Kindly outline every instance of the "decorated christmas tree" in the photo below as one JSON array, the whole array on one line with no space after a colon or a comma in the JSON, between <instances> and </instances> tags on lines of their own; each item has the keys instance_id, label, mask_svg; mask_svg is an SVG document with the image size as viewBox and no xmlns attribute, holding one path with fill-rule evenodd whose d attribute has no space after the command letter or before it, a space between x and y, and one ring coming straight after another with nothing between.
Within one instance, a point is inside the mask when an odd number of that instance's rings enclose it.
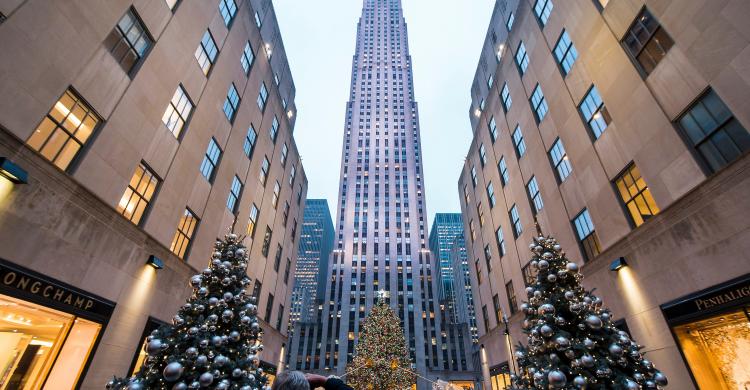
<instances>
[{"instance_id":1,"label":"decorated christmas tree","mask_svg":"<svg viewBox=\"0 0 750 390\"><path fill-rule=\"evenodd\" d=\"M397 315L386 302L384 292L380 292L378 301L369 314L360 324L361 329L358 342L352 362L347 365L347 383L356 390L386 389L393 390L409 389L416 382L416 377L412 370L406 340Z\"/></svg>"},{"instance_id":2,"label":"decorated christmas tree","mask_svg":"<svg viewBox=\"0 0 750 390\"><path fill-rule=\"evenodd\" d=\"M265 387L266 378L259 366L259 354L264 347L260 344L261 330L256 318L257 308L254 298L245 293L250 281L246 274L248 262L246 250L236 234L228 234L224 240L216 242L209 267L189 280L194 290L192 295L173 318L173 325L162 327L148 335L146 349L148 354L141 369L131 378L115 378L107 384L107 389L130 390L148 389L177 390L205 388L228 390L256 390Z\"/></svg>"},{"instance_id":3,"label":"decorated christmas tree","mask_svg":"<svg viewBox=\"0 0 750 390\"><path fill-rule=\"evenodd\" d=\"M613 324L611 312L602 306L602 300L583 288L581 284L582 276L576 263L567 259L560 246L554 238L539 235L530 246L533 255L531 266L537 273L535 282L527 288L528 302L521 305L521 309L526 315L522 328L528 336L528 343L526 347L519 345L515 354L520 368L520 374L514 378L516 387L523 389L597 389L644 390L657 389L668 384L666 377L648 360L640 353L641 346L631 339L628 333L619 329Z\"/></svg>"}]
</instances>

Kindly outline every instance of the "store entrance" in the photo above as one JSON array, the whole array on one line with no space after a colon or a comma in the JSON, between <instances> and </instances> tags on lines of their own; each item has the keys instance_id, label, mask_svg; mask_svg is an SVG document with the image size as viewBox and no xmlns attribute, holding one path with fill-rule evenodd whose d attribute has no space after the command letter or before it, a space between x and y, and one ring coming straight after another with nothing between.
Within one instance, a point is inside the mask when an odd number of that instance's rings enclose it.
<instances>
[{"instance_id":1,"label":"store entrance","mask_svg":"<svg viewBox=\"0 0 750 390\"><path fill-rule=\"evenodd\" d=\"M674 327L673 329L696 382L701 390L750 390L750 315L748 311L750 307L746 306Z\"/></svg>"},{"instance_id":2,"label":"store entrance","mask_svg":"<svg viewBox=\"0 0 750 390\"><path fill-rule=\"evenodd\" d=\"M76 316L23 300L0 294L0 390L19 390L75 388L98 336L102 328L102 324L83 319Z\"/></svg>"}]
</instances>

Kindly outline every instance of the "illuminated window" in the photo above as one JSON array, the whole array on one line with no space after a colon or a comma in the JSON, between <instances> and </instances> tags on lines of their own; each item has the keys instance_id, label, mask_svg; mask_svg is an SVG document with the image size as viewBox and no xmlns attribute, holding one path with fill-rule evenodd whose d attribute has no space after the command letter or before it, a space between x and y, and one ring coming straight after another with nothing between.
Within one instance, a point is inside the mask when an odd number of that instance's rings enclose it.
<instances>
[{"instance_id":1,"label":"illuminated window","mask_svg":"<svg viewBox=\"0 0 750 390\"><path fill-rule=\"evenodd\" d=\"M159 180L153 172L144 163L140 163L130 181L118 205L117 210L126 218L135 224L138 225L150 206L150 202L159 184Z\"/></svg>"},{"instance_id":2,"label":"illuminated window","mask_svg":"<svg viewBox=\"0 0 750 390\"><path fill-rule=\"evenodd\" d=\"M595 139L598 139L611 122L611 118L606 107L605 106L596 87L593 85L584 98L579 107L579 109L593 134Z\"/></svg>"},{"instance_id":3,"label":"illuminated window","mask_svg":"<svg viewBox=\"0 0 750 390\"><path fill-rule=\"evenodd\" d=\"M577 51L570 38L566 30L563 31L554 49L554 54L563 72L563 75L567 75L570 71L578 56Z\"/></svg>"},{"instance_id":4,"label":"illuminated window","mask_svg":"<svg viewBox=\"0 0 750 390\"><path fill-rule=\"evenodd\" d=\"M533 175L527 184L527 191L530 198L533 204L533 209L537 214L544 207L542 199L536 178Z\"/></svg>"},{"instance_id":5,"label":"illuminated window","mask_svg":"<svg viewBox=\"0 0 750 390\"><path fill-rule=\"evenodd\" d=\"M512 135L514 145L518 158L521 158L525 154L526 148L523 136L520 126L521 125L517 125Z\"/></svg>"},{"instance_id":6,"label":"illuminated window","mask_svg":"<svg viewBox=\"0 0 750 390\"><path fill-rule=\"evenodd\" d=\"M105 40L104 44L125 72L129 74L132 72L145 56L152 45L153 41L146 30L133 8L130 8L120 20L112 31Z\"/></svg>"},{"instance_id":7,"label":"illuminated window","mask_svg":"<svg viewBox=\"0 0 750 390\"><path fill-rule=\"evenodd\" d=\"M508 362L497 367L492 368L490 371L490 378L491 386L489 390L508 390L512 388L512 384Z\"/></svg>"},{"instance_id":8,"label":"illuminated window","mask_svg":"<svg viewBox=\"0 0 750 390\"><path fill-rule=\"evenodd\" d=\"M165 125L176 138L179 138L182 130L190 115L193 108L193 104L183 89L182 85L179 85L176 90L162 118L162 120Z\"/></svg>"},{"instance_id":9,"label":"illuminated window","mask_svg":"<svg viewBox=\"0 0 750 390\"><path fill-rule=\"evenodd\" d=\"M238 201L243 189L243 185L239 177L235 175L233 179L227 201L227 208L235 215L237 211Z\"/></svg>"},{"instance_id":10,"label":"illuminated window","mask_svg":"<svg viewBox=\"0 0 750 390\"><path fill-rule=\"evenodd\" d=\"M509 92L509 88L507 82L505 82L501 91L501 95L502 105L505 112L507 113L510 108L511 108L512 104L512 100Z\"/></svg>"},{"instance_id":11,"label":"illuminated window","mask_svg":"<svg viewBox=\"0 0 750 390\"><path fill-rule=\"evenodd\" d=\"M539 84L537 84L533 92L530 100L535 116L537 123L542 121L546 115L548 111L548 106L545 98Z\"/></svg>"},{"instance_id":12,"label":"illuminated window","mask_svg":"<svg viewBox=\"0 0 750 390\"><path fill-rule=\"evenodd\" d=\"M280 185L278 181L276 181L274 187L274 189L272 199L272 205L275 210L277 208L280 194Z\"/></svg>"},{"instance_id":13,"label":"illuminated window","mask_svg":"<svg viewBox=\"0 0 750 390\"><path fill-rule=\"evenodd\" d=\"M473 242L476 238L476 233L473 220L471 220L469 225L470 229L470 236Z\"/></svg>"},{"instance_id":14,"label":"illuminated window","mask_svg":"<svg viewBox=\"0 0 750 390\"><path fill-rule=\"evenodd\" d=\"M501 182L504 187L509 181L509 175L507 165L503 155L498 163L498 170L500 174L501 178Z\"/></svg>"},{"instance_id":15,"label":"illuminated window","mask_svg":"<svg viewBox=\"0 0 750 390\"><path fill-rule=\"evenodd\" d=\"M248 129L243 146L244 152L248 158L251 158L257 139L257 133L252 124L251 124Z\"/></svg>"},{"instance_id":16,"label":"illuminated window","mask_svg":"<svg viewBox=\"0 0 750 390\"><path fill-rule=\"evenodd\" d=\"M269 133L270 137L272 141L273 143L274 141L275 144L278 133L279 128L279 124L278 120L276 116L274 116L271 127L270 126Z\"/></svg>"},{"instance_id":17,"label":"illuminated window","mask_svg":"<svg viewBox=\"0 0 750 390\"><path fill-rule=\"evenodd\" d=\"M265 186L268 176L270 167L270 163L267 157L268 156L265 156L262 164L260 173L259 174L259 179L262 185Z\"/></svg>"},{"instance_id":18,"label":"illuminated window","mask_svg":"<svg viewBox=\"0 0 750 390\"><path fill-rule=\"evenodd\" d=\"M514 288L512 280L506 283L506 292L508 299L509 306L511 315L516 313L518 310L517 302Z\"/></svg>"},{"instance_id":19,"label":"illuminated window","mask_svg":"<svg viewBox=\"0 0 750 390\"><path fill-rule=\"evenodd\" d=\"M498 132L496 122L494 116L492 116L488 122L488 128L491 139L493 143L497 140L498 136Z\"/></svg>"},{"instance_id":20,"label":"illuminated window","mask_svg":"<svg viewBox=\"0 0 750 390\"><path fill-rule=\"evenodd\" d=\"M257 100L257 104L261 111L264 111L267 102L268 96L268 91L265 84L266 83L262 83L260 88L259 93Z\"/></svg>"},{"instance_id":21,"label":"illuminated window","mask_svg":"<svg viewBox=\"0 0 750 390\"><path fill-rule=\"evenodd\" d=\"M572 167L563 145L562 141L558 138L554 143L552 147L549 152L549 156L557 174L557 177L560 183L564 182L566 178L570 175L572 171Z\"/></svg>"},{"instance_id":22,"label":"illuminated window","mask_svg":"<svg viewBox=\"0 0 750 390\"><path fill-rule=\"evenodd\" d=\"M591 260L601 252L601 247L591 219L587 209L584 209L573 221L579 241L584 251L584 254L587 261Z\"/></svg>"},{"instance_id":23,"label":"illuminated window","mask_svg":"<svg viewBox=\"0 0 750 390\"><path fill-rule=\"evenodd\" d=\"M193 213L192 211L186 208L183 213L172 241L170 248L171 251L181 259L185 259L189 250L191 243L198 221L197 217Z\"/></svg>"},{"instance_id":24,"label":"illuminated window","mask_svg":"<svg viewBox=\"0 0 750 390\"><path fill-rule=\"evenodd\" d=\"M646 220L659 213L660 211L653 198L650 191L637 166L633 163L618 177L614 180L621 199L628 210L632 220L635 226L640 226Z\"/></svg>"},{"instance_id":25,"label":"illuminated window","mask_svg":"<svg viewBox=\"0 0 750 390\"><path fill-rule=\"evenodd\" d=\"M256 228L259 212L259 210L255 204L252 204L250 212L248 222L247 230L246 232L248 237L253 238Z\"/></svg>"},{"instance_id":26,"label":"illuminated window","mask_svg":"<svg viewBox=\"0 0 750 390\"><path fill-rule=\"evenodd\" d=\"M237 8L236 4L234 0L220 0L219 8L220 14L226 26L229 27L231 24L237 12Z\"/></svg>"},{"instance_id":27,"label":"illuminated window","mask_svg":"<svg viewBox=\"0 0 750 390\"><path fill-rule=\"evenodd\" d=\"M204 75L208 75L209 72L216 59L218 52L215 42L209 30L206 30L195 53L195 57Z\"/></svg>"},{"instance_id":28,"label":"illuminated window","mask_svg":"<svg viewBox=\"0 0 750 390\"><path fill-rule=\"evenodd\" d=\"M241 64L246 75L249 73L254 61L255 55L251 45L248 40L241 56Z\"/></svg>"},{"instance_id":29,"label":"illuminated window","mask_svg":"<svg viewBox=\"0 0 750 390\"><path fill-rule=\"evenodd\" d=\"M470 198L468 190L468 185L464 185L464 197L465 203L468 207L469 201L470 203Z\"/></svg>"},{"instance_id":30,"label":"illuminated window","mask_svg":"<svg viewBox=\"0 0 750 390\"><path fill-rule=\"evenodd\" d=\"M233 122L240 102L240 98L236 89L234 83L231 83L228 90L226 99L223 106L223 110L227 119L231 122Z\"/></svg>"},{"instance_id":31,"label":"illuminated window","mask_svg":"<svg viewBox=\"0 0 750 390\"><path fill-rule=\"evenodd\" d=\"M673 40L662 27L656 18L651 14L647 8L644 8L635 20L623 38L623 43L628 53L637 63L641 71L647 75L651 73L662 59L663 59L674 44Z\"/></svg>"},{"instance_id":32,"label":"illuminated window","mask_svg":"<svg viewBox=\"0 0 750 390\"><path fill-rule=\"evenodd\" d=\"M200 171L202 175L209 183L213 183L215 169L218 164L221 157L222 152L217 143L215 139L212 137L209 142L209 144L203 160L200 167Z\"/></svg>"},{"instance_id":33,"label":"illuminated window","mask_svg":"<svg viewBox=\"0 0 750 390\"><path fill-rule=\"evenodd\" d=\"M51 109L28 140L27 144L60 169L66 170L74 159L85 145L87 141L95 130L100 120L93 112L72 90L68 89Z\"/></svg>"},{"instance_id":34,"label":"illuminated window","mask_svg":"<svg viewBox=\"0 0 750 390\"><path fill-rule=\"evenodd\" d=\"M509 212L509 216L513 227L514 238L518 238L523 231L518 210L515 204L513 204Z\"/></svg>"},{"instance_id":35,"label":"illuminated window","mask_svg":"<svg viewBox=\"0 0 750 390\"><path fill-rule=\"evenodd\" d=\"M139 343L140 347L131 365L130 374L132 376L139 372L143 366L148 355L146 348L148 344L147 338L152 332L161 326L166 324L149 316L149 318L143 332L141 339Z\"/></svg>"},{"instance_id":36,"label":"illuminated window","mask_svg":"<svg viewBox=\"0 0 750 390\"><path fill-rule=\"evenodd\" d=\"M529 64L529 60L524 43L522 41L518 47L517 52L515 57L517 65L522 76L524 75L527 69Z\"/></svg>"}]
</instances>

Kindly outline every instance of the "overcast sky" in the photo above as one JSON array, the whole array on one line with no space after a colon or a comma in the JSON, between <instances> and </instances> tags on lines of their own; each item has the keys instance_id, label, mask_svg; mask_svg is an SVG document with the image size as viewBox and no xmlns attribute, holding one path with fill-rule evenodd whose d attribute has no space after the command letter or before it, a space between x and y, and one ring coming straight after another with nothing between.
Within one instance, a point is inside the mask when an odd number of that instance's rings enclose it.
<instances>
[{"instance_id":1,"label":"overcast sky","mask_svg":"<svg viewBox=\"0 0 750 390\"><path fill-rule=\"evenodd\" d=\"M468 117L471 84L495 0L470 0L458 2L446 0L403 0L413 66L416 99L419 104L428 223L431 228L435 212L460 212L457 182L471 139L471 129ZM295 137L309 182L308 198L327 198L332 211L332 219L336 218L337 197L345 110L350 84L352 58L355 49L356 25L362 9L362 0L273 0L297 92L296 103L298 114L295 130Z\"/></svg>"}]
</instances>

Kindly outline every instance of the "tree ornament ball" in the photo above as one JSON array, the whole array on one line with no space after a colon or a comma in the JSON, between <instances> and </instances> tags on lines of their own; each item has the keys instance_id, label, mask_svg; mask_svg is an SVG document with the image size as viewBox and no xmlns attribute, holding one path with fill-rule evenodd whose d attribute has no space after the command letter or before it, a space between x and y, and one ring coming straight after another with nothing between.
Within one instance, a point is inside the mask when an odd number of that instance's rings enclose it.
<instances>
[{"instance_id":1,"label":"tree ornament ball","mask_svg":"<svg viewBox=\"0 0 750 390\"><path fill-rule=\"evenodd\" d=\"M547 280L551 283L555 283L557 281L558 277L554 274L550 274L547 276Z\"/></svg>"},{"instance_id":2,"label":"tree ornament ball","mask_svg":"<svg viewBox=\"0 0 750 390\"><path fill-rule=\"evenodd\" d=\"M591 314L593 315L589 315L586 319L586 325L592 329L595 330L601 329L603 325L602 319L599 316Z\"/></svg>"},{"instance_id":3,"label":"tree ornament ball","mask_svg":"<svg viewBox=\"0 0 750 390\"><path fill-rule=\"evenodd\" d=\"M554 250L558 252L561 250L562 250L562 248L559 244L555 244L553 247Z\"/></svg>"},{"instance_id":4,"label":"tree ornament ball","mask_svg":"<svg viewBox=\"0 0 750 390\"><path fill-rule=\"evenodd\" d=\"M549 325L542 325L540 329L540 333L545 337L550 337L552 336L554 331L553 330Z\"/></svg>"},{"instance_id":5,"label":"tree ornament ball","mask_svg":"<svg viewBox=\"0 0 750 390\"><path fill-rule=\"evenodd\" d=\"M576 355L574 350L570 349L569 349L565 351L565 356L569 359L575 359L575 357Z\"/></svg>"},{"instance_id":6,"label":"tree ornament ball","mask_svg":"<svg viewBox=\"0 0 750 390\"><path fill-rule=\"evenodd\" d=\"M172 388L172 390L187 390L188 388L188 387L185 383L181 382L177 382Z\"/></svg>"},{"instance_id":7,"label":"tree ornament ball","mask_svg":"<svg viewBox=\"0 0 750 390\"><path fill-rule=\"evenodd\" d=\"M213 374L209 372L204 372L206 373L201 374L199 378L200 385L204 387L208 387L213 381L214 380L214 376Z\"/></svg>"},{"instance_id":8,"label":"tree ornament ball","mask_svg":"<svg viewBox=\"0 0 750 390\"><path fill-rule=\"evenodd\" d=\"M141 383L139 382L135 382L135 381L128 384L127 390L143 390L143 387Z\"/></svg>"},{"instance_id":9,"label":"tree ornament ball","mask_svg":"<svg viewBox=\"0 0 750 390\"><path fill-rule=\"evenodd\" d=\"M170 362L164 369L162 374L165 380L169 382L173 382L179 379L183 372L185 368L178 362Z\"/></svg>"},{"instance_id":10,"label":"tree ornament ball","mask_svg":"<svg viewBox=\"0 0 750 390\"><path fill-rule=\"evenodd\" d=\"M595 359L590 355L586 354L588 355L584 355L581 359L581 362L583 366L589 368L593 367L595 363Z\"/></svg>"},{"instance_id":11,"label":"tree ornament ball","mask_svg":"<svg viewBox=\"0 0 750 390\"><path fill-rule=\"evenodd\" d=\"M592 350L595 346L595 342L589 338L585 338L583 342L585 348Z\"/></svg>"},{"instance_id":12,"label":"tree ornament ball","mask_svg":"<svg viewBox=\"0 0 750 390\"><path fill-rule=\"evenodd\" d=\"M608 347L609 353L613 356L618 357L622 356L624 352L623 348L619 345L615 343L613 343Z\"/></svg>"},{"instance_id":13,"label":"tree ornament ball","mask_svg":"<svg viewBox=\"0 0 750 390\"><path fill-rule=\"evenodd\" d=\"M203 280L201 275L194 275L190 280L190 282L191 286L195 288L200 287L201 284Z\"/></svg>"},{"instance_id":14,"label":"tree ornament ball","mask_svg":"<svg viewBox=\"0 0 750 390\"><path fill-rule=\"evenodd\" d=\"M580 388L581 388L586 385L587 381L586 380L583 376L578 376L574 378L573 383L574 385L579 387Z\"/></svg>"},{"instance_id":15,"label":"tree ornament ball","mask_svg":"<svg viewBox=\"0 0 750 390\"><path fill-rule=\"evenodd\" d=\"M571 291L567 290L569 291L565 291L564 296L569 302L575 298L575 293Z\"/></svg>"},{"instance_id":16,"label":"tree ornament ball","mask_svg":"<svg viewBox=\"0 0 750 390\"><path fill-rule=\"evenodd\" d=\"M547 376L550 385L554 388L562 388L567 383L567 379L565 375L562 371L554 370L549 372Z\"/></svg>"},{"instance_id":17,"label":"tree ornament ball","mask_svg":"<svg viewBox=\"0 0 750 390\"><path fill-rule=\"evenodd\" d=\"M549 268L549 262L546 260L540 260L538 264L540 270L545 270Z\"/></svg>"},{"instance_id":18,"label":"tree ornament ball","mask_svg":"<svg viewBox=\"0 0 750 390\"><path fill-rule=\"evenodd\" d=\"M199 389L201 386L199 382L198 381L194 381L189 385L189 389Z\"/></svg>"},{"instance_id":19,"label":"tree ornament ball","mask_svg":"<svg viewBox=\"0 0 750 390\"><path fill-rule=\"evenodd\" d=\"M572 272L578 272L579 268L578 264L577 264L573 262L570 262L566 264L566 267L567 271Z\"/></svg>"},{"instance_id":20,"label":"tree ornament ball","mask_svg":"<svg viewBox=\"0 0 750 390\"><path fill-rule=\"evenodd\" d=\"M187 348L185 353L187 357L193 359L197 357L199 352L196 347L191 347Z\"/></svg>"},{"instance_id":21,"label":"tree ornament ball","mask_svg":"<svg viewBox=\"0 0 750 390\"><path fill-rule=\"evenodd\" d=\"M552 259L553 258L553 254L549 252L544 252L541 257L546 260Z\"/></svg>"},{"instance_id":22,"label":"tree ornament ball","mask_svg":"<svg viewBox=\"0 0 750 390\"><path fill-rule=\"evenodd\" d=\"M539 314L542 315L553 314L555 313L555 309L553 305L548 303L544 303L546 304L541 305L539 309Z\"/></svg>"},{"instance_id":23,"label":"tree ornament ball","mask_svg":"<svg viewBox=\"0 0 750 390\"><path fill-rule=\"evenodd\" d=\"M149 355L153 355L160 351L162 347L162 343L160 339L156 338L153 338L147 345L146 350Z\"/></svg>"},{"instance_id":24,"label":"tree ornament ball","mask_svg":"<svg viewBox=\"0 0 750 390\"><path fill-rule=\"evenodd\" d=\"M657 385L662 386L667 386L668 382L666 376L661 373L658 370L654 376L654 381Z\"/></svg>"},{"instance_id":25,"label":"tree ornament ball","mask_svg":"<svg viewBox=\"0 0 750 390\"><path fill-rule=\"evenodd\" d=\"M201 367L206 366L208 363L208 357L205 355L200 355L196 358L195 365Z\"/></svg>"},{"instance_id":26,"label":"tree ornament ball","mask_svg":"<svg viewBox=\"0 0 750 390\"><path fill-rule=\"evenodd\" d=\"M570 347L570 340L564 336L560 336L555 339L556 347L560 350L566 349Z\"/></svg>"}]
</instances>

